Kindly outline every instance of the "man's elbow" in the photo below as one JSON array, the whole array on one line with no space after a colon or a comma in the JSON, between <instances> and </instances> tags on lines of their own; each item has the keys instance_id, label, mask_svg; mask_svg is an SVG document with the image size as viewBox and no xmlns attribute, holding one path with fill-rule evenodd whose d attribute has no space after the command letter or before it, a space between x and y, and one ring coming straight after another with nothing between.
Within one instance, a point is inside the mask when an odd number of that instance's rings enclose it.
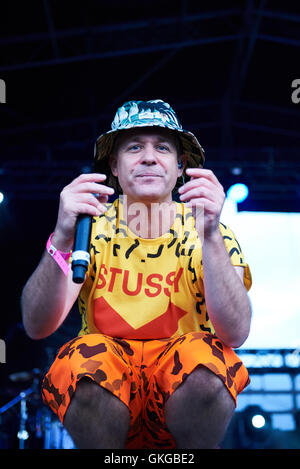
<instances>
[{"instance_id":1,"label":"man's elbow","mask_svg":"<svg viewBox=\"0 0 300 469\"><path fill-rule=\"evenodd\" d=\"M33 327L26 325L23 320L23 322L24 328L27 335L30 339L35 340L40 340L48 337L48 336L52 334L50 333L36 329Z\"/></svg>"},{"instance_id":2,"label":"man's elbow","mask_svg":"<svg viewBox=\"0 0 300 469\"><path fill-rule=\"evenodd\" d=\"M39 340L44 339L50 336L57 328L48 324L43 323L39 323L23 310L22 313L22 320L24 329L28 337L33 340Z\"/></svg>"},{"instance_id":3,"label":"man's elbow","mask_svg":"<svg viewBox=\"0 0 300 469\"><path fill-rule=\"evenodd\" d=\"M27 303L26 298L23 291L21 298L20 304L22 317L22 321L25 332L30 339L35 340L40 340L45 338L50 335L47 331L43 331L40 326L34 319L32 316L32 309Z\"/></svg>"},{"instance_id":4,"label":"man's elbow","mask_svg":"<svg viewBox=\"0 0 300 469\"><path fill-rule=\"evenodd\" d=\"M232 337L231 337L229 345L228 342L226 345L230 346L232 348L236 349L242 346L245 342L249 336L250 332L251 318L251 310L250 310L248 319L244 321L244 324L236 332Z\"/></svg>"},{"instance_id":5,"label":"man's elbow","mask_svg":"<svg viewBox=\"0 0 300 469\"><path fill-rule=\"evenodd\" d=\"M245 335L244 335L233 340L232 340L230 344L225 344L227 345L233 349L237 349L241 347L245 342L247 339L249 335L249 333Z\"/></svg>"},{"instance_id":6,"label":"man's elbow","mask_svg":"<svg viewBox=\"0 0 300 469\"><path fill-rule=\"evenodd\" d=\"M22 314L22 321L25 332L28 337L33 340L39 340L44 338L47 337L47 334L43 334L41 330L30 320L26 314L23 309Z\"/></svg>"}]
</instances>

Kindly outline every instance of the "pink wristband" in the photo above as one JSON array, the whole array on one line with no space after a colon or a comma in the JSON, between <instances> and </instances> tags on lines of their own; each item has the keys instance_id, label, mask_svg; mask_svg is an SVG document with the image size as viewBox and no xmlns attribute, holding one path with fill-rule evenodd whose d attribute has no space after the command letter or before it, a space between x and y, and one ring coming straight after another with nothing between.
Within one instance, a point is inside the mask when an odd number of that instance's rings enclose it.
<instances>
[{"instance_id":1,"label":"pink wristband","mask_svg":"<svg viewBox=\"0 0 300 469\"><path fill-rule=\"evenodd\" d=\"M66 262L69 258L71 256L71 252L65 253L55 248L51 243L52 237L54 233L52 233L49 238L46 245L47 252L50 254L66 276L68 275L70 269L70 265Z\"/></svg>"}]
</instances>

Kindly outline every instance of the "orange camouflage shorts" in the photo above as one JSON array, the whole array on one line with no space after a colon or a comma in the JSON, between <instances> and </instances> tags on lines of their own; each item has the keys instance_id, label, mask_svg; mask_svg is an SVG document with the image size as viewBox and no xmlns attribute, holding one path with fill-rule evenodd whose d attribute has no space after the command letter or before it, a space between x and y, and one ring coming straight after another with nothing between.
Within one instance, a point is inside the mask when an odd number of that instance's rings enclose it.
<instances>
[{"instance_id":1,"label":"orange camouflage shorts","mask_svg":"<svg viewBox=\"0 0 300 469\"><path fill-rule=\"evenodd\" d=\"M131 421L126 445L127 449L147 448L152 449L162 449L175 448L175 442L166 425L164 417L164 405L167 399L193 370L200 365L206 366L221 379L236 403L237 395L249 384L249 377L246 368L232 349L226 346L214 335L202 332L192 332L173 339L137 340L112 338L102 334L94 333L74 338L62 347L42 383L42 393L44 402L56 413L62 423L70 401L76 389L76 383L83 377L88 377L118 397L129 408Z\"/></svg>"}]
</instances>

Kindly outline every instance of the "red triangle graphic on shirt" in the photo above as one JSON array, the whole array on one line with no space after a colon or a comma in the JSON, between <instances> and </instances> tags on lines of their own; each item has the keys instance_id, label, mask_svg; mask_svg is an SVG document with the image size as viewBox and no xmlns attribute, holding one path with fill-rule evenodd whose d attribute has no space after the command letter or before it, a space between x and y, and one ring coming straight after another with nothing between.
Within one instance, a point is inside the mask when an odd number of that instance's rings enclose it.
<instances>
[{"instance_id":1,"label":"red triangle graphic on shirt","mask_svg":"<svg viewBox=\"0 0 300 469\"><path fill-rule=\"evenodd\" d=\"M135 329L116 312L102 296L94 300L94 322L99 332L114 337L119 337L131 339L144 339L167 338L172 336L178 328L178 322L180 318L184 316L187 312L171 303L163 314L139 328Z\"/></svg>"}]
</instances>

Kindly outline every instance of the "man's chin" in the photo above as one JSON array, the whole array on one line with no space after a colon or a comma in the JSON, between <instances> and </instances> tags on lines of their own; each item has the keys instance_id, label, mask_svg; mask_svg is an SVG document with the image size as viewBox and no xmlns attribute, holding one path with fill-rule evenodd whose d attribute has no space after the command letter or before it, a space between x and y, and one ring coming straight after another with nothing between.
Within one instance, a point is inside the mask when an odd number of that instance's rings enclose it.
<instances>
[{"instance_id":1,"label":"man's chin","mask_svg":"<svg viewBox=\"0 0 300 469\"><path fill-rule=\"evenodd\" d=\"M142 202L146 202L153 201L153 202L162 200L166 198L167 194L164 192L160 191L156 188L143 188L143 190L137 191L136 191L132 194L127 194L135 200Z\"/></svg>"}]
</instances>

